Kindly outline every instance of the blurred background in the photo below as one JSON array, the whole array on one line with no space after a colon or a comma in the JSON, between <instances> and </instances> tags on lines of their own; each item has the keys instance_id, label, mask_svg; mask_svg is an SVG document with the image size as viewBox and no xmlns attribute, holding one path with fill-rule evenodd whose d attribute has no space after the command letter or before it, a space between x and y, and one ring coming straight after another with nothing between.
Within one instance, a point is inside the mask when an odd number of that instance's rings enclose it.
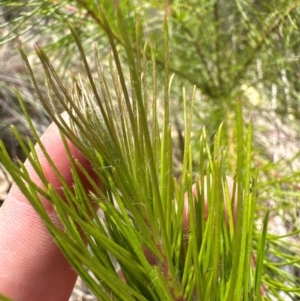
<instances>
[{"instance_id":1,"label":"blurred background","mask_svg":"<svg viewBox=\"0 0 300 301\"><path fill-rule=\"evenodd\" d=\"M132 41L141 40L155 46L155 59L157 67L158 96L162 96L164 62L163 21L166 16L169 24L170 46L169 69L174 76L171 88L171 113L174 135L174 165L180 171L184 136L183 127L180 113L183 109L182 90L184 86L190 99L195 85L196 91L192 144L197 145L201 129L205 126L209 135L213 136L221 122L224 122L224 144L228 149L228 174L233 177L235 173L235 107L238 100L242 102L246 124L252 118L254 127L253 168L259 168L259 189L260 193L258 215L263 214L267 208L271 208L270 232L280 236L293 231L295 233L287 238L294 243L299 239L300 161L300 79L300 1L288 0L215 1L201 0L172 1L138 0L122 0L118 2L125 17ZM120 37L116 17L115 1L32 1L10 1L2 0L0 4L0 135L12 159L17 157L23 161L25 157L10 130L11 125L16 127L25 141L31 134L15 93L14 88L20 92L38 133L42 134L51 121L40 103L29 76L17 48L20 43L28 56L40 85L41 92L47 97L42 70L34 51L36 42L44 47L61 77L68 85L68 75L81 73L82 68L78 52L66 25L66 20L75 27L85 48L91 66L93 66L93 45L95 44L105 67L110 53L108 42L103 30L103 22L97 14L98 5L104 10L113 30L114 37L122 58L123 42ZM8 174L0 165L0 203L4 200L12 181ZM81 286L71 300L92 300L92 296ZM286 267L289 273L295 276L292 283L299 286L299 263ZM291 294L285 293L285 300L300 300ZM139 35L138 27L144 32L144 36Z\"/></svg>"}]
</instances>

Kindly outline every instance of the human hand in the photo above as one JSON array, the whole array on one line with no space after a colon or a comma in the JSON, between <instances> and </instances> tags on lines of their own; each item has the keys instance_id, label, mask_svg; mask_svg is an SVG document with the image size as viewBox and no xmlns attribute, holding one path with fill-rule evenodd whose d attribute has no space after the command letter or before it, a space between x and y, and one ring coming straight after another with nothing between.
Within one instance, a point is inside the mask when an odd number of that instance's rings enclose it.
<instances>
[{"instance_id":1,"label":"human hand","mask_svg":"<svg viewBox=\"0 0 300 301\"><path fill-rule=\"evenodd\" d=\"M46 301L50 300L65 301L69 298L75 283L77 275L57 246L48 232L42 221L34 209L16 185L13 185L3 205L0 210L0 294L7 296L16 301L38 301L42 300ZM57 168L67 183L71 186L73 182L69 162L58 129L53 123L42 136L41 140ZM38 157L47 179L59 193L61 185L40 148L36 147ZM80 161L91 175L92 169L91 165L75 147L69 143L69 147L72 155ZM59 222L51 204L47 200L42 199L43 204L52 220L58 224ZM33 182L42 187L41 181L28 161L25 164ZM90 188L87 181L82 175L82 180L87 188Z\"/></svg>"},{"instance_id":2,"label":"human hand","mask_svg":"<svg viewBox=\"0 0 300 301\"><path fill-rule=\"evenodd\" d=\"M19 301L51 300L64 301L68 300L76 281L77 275L55 243L38 215L29 202L16 185L13 185L7 198L0 210L0 293L9 297L14 300ZM57 128L53 123L42 136L41 141L52 160L68 185L72 186L73 181L69 161ZM61 185L51 167L40 148L36 147L37 154L47 179L59 194ZM93 174L92 166L74 146L69 143L69 148L73 157L78 159L82 166L86 168L89 174ZM41 200L53 222L59 225L59 220L48 200ZM42 187L41 181L31 165L27 160L25 164L33 182ZM185 232L188 233L188 206L186 195L183 220ZM155 264L155 258L145 249L145 255L151 264ZM81 173L81 179L87 190L91 188L88 182ZM230 191L234 182L227 177ZM195 183L193 189L193 195L197 196ZM207 205L205 201L205 213L207 216ZM123 279L121 271L118 275Z\"/></svg>"}]
</instances>

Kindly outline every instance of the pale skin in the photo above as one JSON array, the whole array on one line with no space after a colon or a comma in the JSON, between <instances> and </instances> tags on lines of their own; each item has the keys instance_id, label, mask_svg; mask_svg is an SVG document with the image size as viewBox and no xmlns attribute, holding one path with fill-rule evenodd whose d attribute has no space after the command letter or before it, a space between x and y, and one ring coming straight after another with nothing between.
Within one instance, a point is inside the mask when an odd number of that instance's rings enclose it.
<instances>
[{"instance_id":1,"label":"pale skin","mask_svg":"<svg viewBox=\"0 0 300 301\"><path fill-rule=\"evenodd\" d=\"M16 185L13 185L0 211L0 293L5 295L17 301L35 301L42 300L46 301L51 300L64 301L68 300L75 283L77 276L75 272L64 257L52 239L39 217L35 211ZM52 124L43 135L41 140L50 156L67 183L72 186L72 179L68 159L56 125ZM49 182L59 191L60 184L41 150L37 147L37 152L45 174ZM91 165L73 145L69 144L70 150L73 156L79 160L89 173L93 173ZM44 205L53 221L59 222L52 207L47 200L43 200ZM41 186L41 182L28 161L25 164L34 182Z\"/></svg>"},{"instance_id":2,"label":"pale skin","mask_svg":"<svg viewBox=\"0 0 300 301\"><path fill-rule=\"evenodd\" d=\"M61 301L67 301L71 293L76 281L77 275L56 245L37 214L29 202L16 185L13 185L0 211L0 294L7 296L16 301L50 301L54 300ZM69 162L57 127L52 123L42 136L41 140L50 156L67 183L71 186L73 182L71 174ZM56 176L39 147L35 148L48 181L60 192L61 185ZM69 147L73 157L77 158L80 162L87 170L89 174L93 174L92 167L86 158L69 142ZM32 181L42 187L41 181L28 161L26 161L25 165L30 174ZM49 201L42 199L44 205L51 219L58 224L58 219ZM85 187L90 188L88 182L82 177ZM146 255L151 263L151 256ZM186 216L183 223L187 223Z\"/></svg>"}]
</instances>

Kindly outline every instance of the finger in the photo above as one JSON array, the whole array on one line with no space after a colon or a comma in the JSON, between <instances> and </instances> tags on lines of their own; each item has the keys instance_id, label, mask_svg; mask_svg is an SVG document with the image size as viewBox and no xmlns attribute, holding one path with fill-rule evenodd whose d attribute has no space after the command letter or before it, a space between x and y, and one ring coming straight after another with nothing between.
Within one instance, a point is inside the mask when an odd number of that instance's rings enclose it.
<instances>
[{"instance_id":1,"label":"finger","mask_svg":"<svg viewBox=\"0 0 300 301\"><path fill-rule=\"evenodd\" d=\"M38 215L16 185L13 186L6 200L0 210L0 292L17 301L54 300L67 300L73 288L77 276L52 239ZM68 185L71 186L73 181L69 162L58 129L53 123L46 131L42 137L41 140L45 148ZM59 193L61 184L56 176L47 160L39 147L36 147L37 154L44 172L47 179ZM88 161L82 155L73 145L69 143L70 152L87 170L91 174L92 168ZM24 164L28 170L32 180L41 187L42 183L30 163L27 160ZM47 200L41 199L52 220L58 224L58 219L55 214L51 205ZM83 178L84 185L88 186L87 180Z\"/></svg>"},{"instance_id":2,"label":"finger","mask_svg":"<svg viewBox=\"0 0 300 301\"><path fill-rule=\"evenodd\" d=\"M183 222L184 232L186 235L189 231L189 210L188 195L186 191L184 198ZM206 176L204 176L204 186L203 190L204 198L204 219L207 220L209 212L207 197L207 189L206 182L207 184ZM234 194L234 181L231 177L227 176L226 177L228 188L230 198L231 200ZM227 227L228 229L229 227L229 220L227 204L225 196L224 188L223 187L224 207L224 212L225 220ZM233 221L234 225L236 224L237 214L237 200L236 195L235 193L235 198L233 201ZM192 192L193 198L197 198L198 196L196 182L192 187Z\"/></svg>"},{"instance_id":3,"label":"finger","mask_svg":"<svg viewBox=\"0 0 300 301\"><path fill-rule=\"evenodd\" d=\"M149 264L154 265L158 262L158 260L155 256L150 250L143 246L142 247L143 251L146 258L149 263ZM119 269L117 273L119 277L122 281L126 282L126 280L123 273L121 269Z\"/></svg>"}]
</instances>

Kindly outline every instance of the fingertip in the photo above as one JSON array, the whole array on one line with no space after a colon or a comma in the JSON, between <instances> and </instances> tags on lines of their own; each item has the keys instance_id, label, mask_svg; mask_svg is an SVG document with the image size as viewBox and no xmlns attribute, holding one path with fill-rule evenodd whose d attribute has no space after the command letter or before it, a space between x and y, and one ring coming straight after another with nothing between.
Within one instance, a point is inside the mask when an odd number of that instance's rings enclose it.
<instances>
[{"instance_id":1,"label":"fingertip","mask_svg":"<svg viewBox=\"0 0 300 301\"><path fill-rule=\"evenodd\" d=\"M0 210L0 292L18 301L53 300L67 300L75 283L77 275L59 249L48 232L42 221L29 202L18 187L14 184L11 189L8 196ZM52 123L42 136L41 141L47 153L58 171L64 179L67 185L72 186L73 182L72 172L68 156L65 149L60 133L56 125ZM61 183L50 163L40 147L36 146L36 153L45 176L48 182L62 195ZM93 174L91 164L75 146L69 142L67 142L72 156L77 159L92 177L97 175ZM28 159L24 164L34 183L43 189L43 183L31 164ZM42 202L54 222L58 224L58 218L54 212L50 202L41 197ZM89 190L88 180L78 171L79 175Z\"/></svg>"}]
</instances>

